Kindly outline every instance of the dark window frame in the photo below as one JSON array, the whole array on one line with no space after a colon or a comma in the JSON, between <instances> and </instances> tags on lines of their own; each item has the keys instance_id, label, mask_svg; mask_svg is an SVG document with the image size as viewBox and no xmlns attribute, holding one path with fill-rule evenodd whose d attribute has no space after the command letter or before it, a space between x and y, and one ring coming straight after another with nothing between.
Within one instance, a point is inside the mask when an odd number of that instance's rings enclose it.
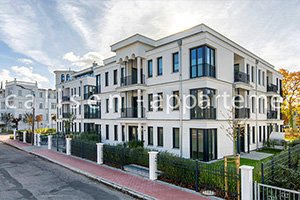
<instances>
[{"instance_id":1,"label":"dark window frame","mask_svg":"<svg viewBox=\"0 0 300 200\"><path fill-rule=\"evenodd\" d=\"M180 147L180 138L179 140L180 136L180 128L176 127L174 127L173 130L173 148L175 149L179 149ZM177 130L178 132L178 141L175 141L176 137L175 136Z\"/></svg>"},{"instance_id":2,"label":"dark window frame","mask_svg":"<svg viewBox=\"0 0 300 200\"><path fill-rule=\"evenodd\" d=\"M163 147L164 146L164 142L163 139L164 141L164 136L163 127L157 127L157 146L159 147ZM160 134L162 134L162 140L160 140Z\"/></svg>"},{"instance_id":3,"label":"dark window frame","mask_svg":"<svg viewBox=\"0 0 300 200\"><path fill-rule=\"evenodd\" d=\"M109 86L109 82L108 75L109 77L109 72L105 72L105 87Z\"/></svg>"},{"instance_id":4,"label":"dark window frame","mask_svg":"<svg viewBox=\"0 0 300 200\"><path fill-rule=\"evenodd\" d=\"M116 85L118 84L118 71L116 68L113 72L114 82L113 80L115 86Z\"/></svg>"},{"instance_id":5,"label":"dark window frame","mask_svg":"<svg viewBox=\"0 0 300 200\"><path fill-rule=\"evenodd\" d=\"M107 123L105 129L106 127L106 140L109 140L109 125Z\"/></svg>"},{"instance_id":6,"label":"dark window frame","mask_svg":"<svg viewBox=\"0 0 300 200\"><path fill-rule=\"evenodd\" d=\"M206 44L200 46L191 48L189 53L190 59L190 78L207 77L211 77L216 78L216 49ZM195 65L192 65L192 53L195 49L196 53L196 59L195 57L196 62ZM199 57L198 51L201 49L202 61L202 63L198 63ZM193 68L195 68L195 77L193 74ZM199 69L200 71L199 65L202 65L201 70L201 75ZM207 48L209 52L209 58L207 55ZM207 69L208 67L208 71Z\"/></svg>"},{"instance_id":7,"label":"dark window frame","mask_svg":"<svg viewBox=\"0 0 300 200\"><path fill-rule=\"evenodd\" d=\"M162 56L160 57L158 57L157 60L157 76L162 76L163 74L163 60ZM161 60L161 64L160 66L160 62Z\"/></svg>"},{"instance_id":8,"label":"dark window frame","mask_svg":"<svg viewBox=\"0 0 300 200\"><path fill-rule=\"evenodd\" d=\"M152 126L148 126L148 144L149 146L153 146L153 127ZM149 131L152 130L151 132Z\"/></svg>"},{"instance_id":9,"label":"dark window frame","mask_svg":"<svg viewBox=\"0 0 300 200\"><path fill-rule=\"evenodd\" d=\"M148 66L147 64L148 70L148 78L154 77L153 76L153 60L151 59L152 60L148 60Z\"/></svg>"},{"instance_id":10,"label":"dark window frame","mask_svg":"<svg viewBox=\"0 0 300 200\"><path fill-rule=\"evenodd\" d=\"M179 52L176 52L172 54L172 72L174 73L179 72L179 66L180 68L179 63ZM176 55L177 57L177 64L176 61Z\"/></svg>"},{"instance_id":11,"label":"dark window frame","mask_svg":"<svg viewBox=\"0 0 300 200\"><path fill-rule=\"evenodd\" d=\"M117 141L118 141L118 125L114 125L114 140Z\"/></svg>"}]
</instances>

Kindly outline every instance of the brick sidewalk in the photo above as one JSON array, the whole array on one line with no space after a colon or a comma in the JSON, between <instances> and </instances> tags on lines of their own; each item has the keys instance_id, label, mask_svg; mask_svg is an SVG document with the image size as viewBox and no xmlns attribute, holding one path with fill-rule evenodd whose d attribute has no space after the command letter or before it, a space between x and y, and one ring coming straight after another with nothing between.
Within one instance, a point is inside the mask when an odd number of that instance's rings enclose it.
<instances>
[{"instance_id":1,"label":"brick sidewalk","mask_svg":"<svg viewBox=\"0 0 300 200\"><path fill-rule=\"evenodd\" d=\"M35 154L42 157L66 167L83 174L108 182L115 184L119 187L125 188L127 190L132 191L141 195L149 198L160 199L178 199L191 200L195 199L202 200L207 200L208 198L203 197L193 192L191 192L164 184L156 181L152 181L148 179L123 172L117 169L113 169L104 165L100 165L71 156L68 156L64 154L50 150L37 148L31 149L31 153ZM7 140L2 141L8 144L24 150L31 145L7 139Z\"/></svg>"}]
</instances>

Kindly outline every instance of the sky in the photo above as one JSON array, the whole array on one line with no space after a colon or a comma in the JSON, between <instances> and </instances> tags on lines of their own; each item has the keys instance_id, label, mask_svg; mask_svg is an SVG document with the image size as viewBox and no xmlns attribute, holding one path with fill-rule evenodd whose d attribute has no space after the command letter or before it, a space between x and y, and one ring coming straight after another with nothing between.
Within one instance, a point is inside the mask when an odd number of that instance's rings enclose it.
<instances>
[{"instance_id":1,"label":"sky","mask_svg":"<svg viewBox=\"0 0 300 200\"><path fill-rule=\"evenodd\" d=\"M0 0L0 81L12 80L16 78L23 81L37 81L40 87L47 88L55 88L53 70L68 69L78 70L90 66L95 61L101 64L103 59L115 55L109 50L111 45L125 38L137 33L156 39L181 31L199 24L204 23L272 64L277 68L285 68L293 71L300 70L300 1L293 0L285 1L274 0L250 1L227 0L195 1L190 0L180 1L113 0L109 1L90 0Z\"/></svg>"}]
</instances>

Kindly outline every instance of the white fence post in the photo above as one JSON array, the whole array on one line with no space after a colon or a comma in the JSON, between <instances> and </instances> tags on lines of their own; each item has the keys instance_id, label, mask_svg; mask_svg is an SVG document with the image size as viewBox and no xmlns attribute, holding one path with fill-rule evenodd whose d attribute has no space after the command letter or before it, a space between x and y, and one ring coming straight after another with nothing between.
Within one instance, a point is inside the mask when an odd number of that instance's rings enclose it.
<instances>
[{"instance_id":1,"label":"white fence post","mask_svg":"<svg viewBox=\"0 0 300 200\"><path fill-rule=\"evenodd\" d=\"M148 152L149 156L149 179L152 180L156 180L157 178L157 156L158 152L150 151L152 152Z\"/></svg>"},{"instance_id":2,"label":"white fence post","mask_svg":"<svg viewBox=\"0 0 300 200\"><path fill-rule=\"evenodd\" d=\"M14 129L13 132L14 136L13 134L14 137L14 140L16 140L16 129Z\"/></svg>"},{"instance_id":3,"label":"white fence post","mask_svg":"<svg viewBox=\"0 0 300 200\"><path fill-rule=\"evenodd\" d=\"M26 131L23 131L23 143L26 143Z\"/></svg>"},{"instance_id":4,"label":"white fence post","mask_svg":"<svg viewBox=\"0 0 300 200\"><path fill-rule=\"evenodd\" d=\"M37 134L37 146L41 146L41 143L40 145L41 141L41 134Z\"/></svg>"},{"instance_id":5,"label":"white fence post","mask_svg":"<svg viewBox=\"0 0 300 200\"><path fill-rule=\"evenodd\" d=\"M66 138L66 155L71 155L71 142L72 138Z\"/></svg>"},{"instance_id":6,"label":"white fence post","mask_svg":"<svg viewBox=\"0 0 300 200\"><path fill-rule=\"evenodd\" d=\"M103 164L103 150L104 144L102 143L98 143L96 144L97 146L97 164Z\"/></svg>"},{"instance_id":7,"label":"white fence post","mask_svg":"<svg viewBox=\"0 0 300 200\"><path fill-rule=\"evenodd\" d=\"M35 133L33 134L34 140L34 144L36 147L37 143L37 134Z\"/></svg>"},{"instance_id":8,"label":"white fence post","mask_svg":"<svg viewBox=\"0 0 300 200\"><path fill-rule=\"evenodd\" d=\"M51 150L52 144L52 138L53 136L52 135L48 135L48 149Z\"/></svg>"},{"instance_id":9,"label":"white fence post","mask_svg":"<svg viewBox=\"0 0 300 200\"><path fill-rule=\"evenodd\" d=\"M254 167L250 166L248 166L244 165L240 167L241 171L241 200L253 200L253 171Z\"/></svg>"}]
</instances>

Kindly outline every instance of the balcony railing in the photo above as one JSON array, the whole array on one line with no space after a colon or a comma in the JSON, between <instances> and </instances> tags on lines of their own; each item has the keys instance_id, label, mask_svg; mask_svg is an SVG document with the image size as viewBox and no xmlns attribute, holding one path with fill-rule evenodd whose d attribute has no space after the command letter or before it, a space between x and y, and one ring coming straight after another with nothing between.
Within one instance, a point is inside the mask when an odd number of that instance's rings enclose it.
<instances>
[{"instance_id":1,"label":"balcony railing","mask_svg":"<svg viewBox=\"0 0 300 200\"><path fill-rule=\"evenodd\" d=\"M249 75L243 72L235 72L234 75L234 82L242 82L248 84L250 83L250 79Z\"/></svg>"},{"instance_id":2,"label":"balcony railing","mask_svg":"<svg viewBox=\"0 0 300 200\"><path fill-rule=\"evenodd\" d=\"M138 78L139 77L135 76L129 75L131 76L121 77L121 86L126 86L131 85L138 84ZM141 84L144 84L145 82L145 76L146 75L142 74L141 79Z\"/></svg>"},{"instance_id":3,"label":"balcony railing","mask_svg":"<svg viewBox=\"0 0 300 200\"><path fill-rule=\"evenodd\" d=\"M68 96L62 96L62 102L70 101L70 97Z\"/></svg>"},{"instance_id":4,"label":"balcony railing","mask_svg":"<svg viewBox=\"0 0 300 200\"><path fill-rule=\"evenodd\" d=\"M87 119L101 119L101 113L98 111L94 113L86 112L84 114L84 118Z\"/></svg>"},{"instance_id":5,"label":"balcony railing","mask_svg":"<svg viewBox=\"0 0 300 200\"><path fill-rule=\"evenodd\" d=\"M278 115L277 111L275 111L269 110L267 113L267 119L277 119L277 113Z\"/></svg>"},{"instance_id":6,"label":"balcony railing","mask_svg":"<svg viewBox=\"0 0 300 200\"><path fill-rule=\"evenodd\" d=\"M273 92L277 93L278 89L277 90L277 85L272 84L268 84L267 87L267 92Z\"/></svg>"},{"instance_id":7,"label":"balcony railing","mask_svg":"<svg viewBox=\"0 0 300 200\"><path fill-rule=\"evenodd\" d=\"M240 119L246 118L250 118L250 108L236 108L235 111L235 118Z\"/></svg>"},{"instance_id":8,"label":"balcony railing","mask_svg":"<svg viewBox=\"0 0 300 200\"><path fill-rule=\"evenodd\" d=\"M63 114L62 112L62 117L65 118L69 118L71 114L70 112L64 112Z\"/></svg>"},{"instance_id":9,"label":"balcony railing","mask_svg":"<svg viewBox=\"0 0 300 200\"><path fill-rule=\"evenodd\" d=\"M212 107L205 108L197 107L196 107L191 109L191 119L216 119L216 108Z\"/></svg>"},{"instance_id":10,"label":"balcony railing","mask_svg":"<svg viewBox=\"0 0 300 200\"><path fill-rule=\"evenodd\" d=\"M138 108L136 107L132 108L122 108L121 111L121 118L138 118ZM141 112L141 118L144 118L145 116L145 109L146 108L142 107Z\"/></svg>"}]
</instances>

